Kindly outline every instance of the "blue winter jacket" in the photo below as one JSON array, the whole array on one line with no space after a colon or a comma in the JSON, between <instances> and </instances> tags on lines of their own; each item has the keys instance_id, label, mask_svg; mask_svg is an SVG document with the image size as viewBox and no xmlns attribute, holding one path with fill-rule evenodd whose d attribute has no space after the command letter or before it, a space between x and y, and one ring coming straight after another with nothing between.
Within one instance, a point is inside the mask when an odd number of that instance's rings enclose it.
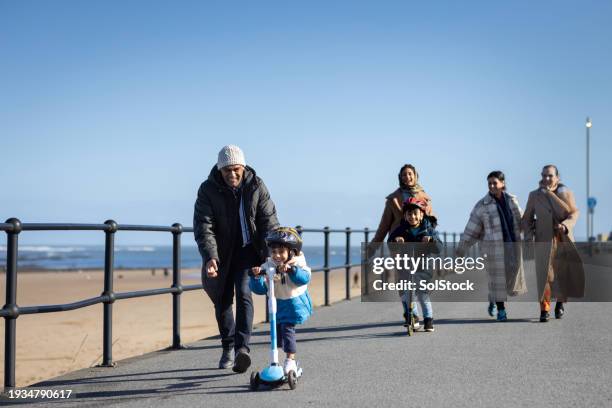
<instances>
[{"instance_id":1,"label":"blue winter jacket","mask_svg":"<svg viewBox=\"0 0 612 408\"><path fill-rule=\"evenodd\" d=\"M276 322L281 323L300 324L305 322L312 314L312 302L307 289L307 285L310 281L311 277L311 271L306 262L302 252L296 259L294 271L288 272L289 279L285 279L285 284L280 280L274 280L274 289L277 305ZM249 284L252 292L259 295L265 295L268 289L264 275L256 277L251 277ZM260 267L264 268L275 267L274 263L270 259Z\"/></svg>"}]
</instances>

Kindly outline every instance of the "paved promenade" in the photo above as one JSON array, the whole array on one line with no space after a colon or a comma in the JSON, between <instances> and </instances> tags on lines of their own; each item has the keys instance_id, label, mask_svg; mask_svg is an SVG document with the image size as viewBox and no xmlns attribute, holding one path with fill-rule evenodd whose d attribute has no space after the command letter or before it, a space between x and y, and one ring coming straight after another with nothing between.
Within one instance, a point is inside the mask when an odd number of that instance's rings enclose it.
<instances>
[{"instance_id":1,"label":"paved promenade","mask_svg":"<svg viewBox=\"0 0 612 408\"><path fill-rule=\"evenodd\" d=\"M218 340L206 338L179 351L162 351L119 362L115 368L94 368L82 370L42 383L40 387L74 390L75 398L49 404L62 407L278 407L283 406L342 407L346 406L485 407L551 406L560 407L612 406L612 305L601 303L569 303L565 319L542 324L537 322L537 305L533 303L509 303L509 322L498 323L487 315L485 303L434 303L436 331L408 337L400 324L401 308L399 303L362 303L357 299L317 309L314 316L298 333L298 356L304 368L304 375L296 390L291 392L287 387L271 391L251 392L248 387L249 375L215 369L219 355ZM261 368L266 364L268 353L268 327L264 324L256 327L253 339L252 356L255 367Z\"/></svg>"}]
</instances>

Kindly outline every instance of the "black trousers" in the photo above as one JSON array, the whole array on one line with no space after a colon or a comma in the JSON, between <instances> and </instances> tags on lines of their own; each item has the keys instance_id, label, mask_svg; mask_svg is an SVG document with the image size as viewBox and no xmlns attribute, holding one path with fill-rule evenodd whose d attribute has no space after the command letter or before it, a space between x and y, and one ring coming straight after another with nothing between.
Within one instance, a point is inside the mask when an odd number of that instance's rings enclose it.
<instances>
[{"instance_id":1,"label":"black trousers","mask_svg":"<svg viewBox=\"0 0 612 408\"><path fill-rule=\"evenodd\" d=\"M253 305L249 282L248 269L236 269L231 271L228 277L221 301L215 305L215 313L223 348L228 349L234 348L237 352L240 348L245 348L248 352L253 320ZM234 319L233 305L234 295L234 290L236 295L236 319Z\"/></svg>"},{"instance_id":2,"label":"black trousers","mask_svg":"<svg viewBox=\"0 0 612 408\"><path fill-rule=\"evenodd\" d=\"M237 351L242 348L250 351L249 346L252 329L254 311L252 297L249 285L249 277L248 272L251 267L258 265L258 260L252 247L250 245L237 251L236 255L232 263L221 300L215 304L215 314L222 343L223 349L229 349L233 348ZM234 319L233 307L234 293L236 297L236 318Z\"/></svg>"}]
</instances>

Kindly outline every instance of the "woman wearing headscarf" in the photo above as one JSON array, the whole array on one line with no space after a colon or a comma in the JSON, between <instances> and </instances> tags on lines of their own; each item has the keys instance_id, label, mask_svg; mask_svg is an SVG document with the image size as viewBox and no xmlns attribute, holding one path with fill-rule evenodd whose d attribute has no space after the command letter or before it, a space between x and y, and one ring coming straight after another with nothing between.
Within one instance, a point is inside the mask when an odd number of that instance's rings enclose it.
<instances>
[{"instance_id":1,"label":"woman wearing headscarf","mask_svg":"<svg viewBox=\"0 0 612 408\"><path fill-rule=\"evenodd\" d=\"M497 308L497 321L507 321L507 314L505 304L508 295L513 296L525 293L527 290L525 282L522 257L520 233L521 211L517 198L506 191L505 174L500 171L492 171L487 177L488 193L475 204L457 249L457 255L462 256L471 245L480 242L481 249L487 256L486 268L488 276L489 303L488 312L490 316L494 316Z\"/></svg>"},{"instance_id":2,"label":"woman wearing headscarf","mask_svg":"<svg viewBox=\"0 0 612 408\"><path fill-rule=\"evenodd\" d=\"M385 207L377 230L372 240L373 243L377 243L384 242L386 236L392 232L399 226L403 216L402 208L404 203L411 198L422 201L425 205L425 214L434 229L438 221L432 211L430 196L424 190L418 182L419 175L415 167L411 164L405 164L400 169L398 175L399 187L393 192L386 197ZM413 312L416 322L415 329L419 327L418 309L415 303L413 303Z\"/></svg>"},{"instance_id":3,"label":"woman wearing headscarf","mask_svg":"<svg viewBox=\"0 0 612 408\"><path fill-rule=\"evenodd\" d=\"M431 199L418 182L418 173L415 167L410 164L406 164L401 167L398 175L399 187L386 197L385 207L378 227L372 242L383 242L388 234L398 227L403 217L402 210L403 203L410 198L414 198L425 202L427 206L426 209L426 214L431 220L435 221L431 205Z\"/></svg>"},{"instance_id":4,"label":"woman wearing headscarf","mask_svg":"<svg viewBox=\"0 0 612 408\"><path fill-rule=\"evenodd\" d=\"M559 320L565 312L563 303L567 301L567 297L582 297L584 293L584 271L582 261L574 244L573 230L579 214L575 201L573 192L566 186L560 182L559 172L555 165L547 165L542 168L540 187L530 193L522 222L523 229L527 241L535 240L536 244L535 257L540 306L540 322L549 321L551 298L556 298L555 317Z\"/></svg>"}]
</instances>

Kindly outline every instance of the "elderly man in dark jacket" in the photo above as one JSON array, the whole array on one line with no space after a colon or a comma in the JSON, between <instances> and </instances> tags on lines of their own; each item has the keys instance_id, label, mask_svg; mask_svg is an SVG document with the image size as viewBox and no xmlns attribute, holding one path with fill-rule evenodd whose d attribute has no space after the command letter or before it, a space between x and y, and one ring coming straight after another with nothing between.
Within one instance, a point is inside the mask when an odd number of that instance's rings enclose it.
<instances>
[{"instance_id":1,"label":"elderly man in dark jacket","mask_svg":"<svg viewBox=\"0 0 612 408\"><path fill-rule=\"evenodd\" d=\"M279 225L274 204L265 185L252 168L246 165L243 153L238 146L227 145L219 152L217 165L212 169L207 180L202 183L199 189L194 212L194 235L203 260L202 279L204 289L214 304L223 350L222 356L219 362L219 368L228 368L233 365L234 372L245 372L250 365L249 342L252 329L253 305L249 284L248 272L250 268L261 264L267 256L265 240L266 234ZM236 295L236 321L234 321L232 306L235 289ZM232 347L236 356L232 358Z\"/></svg>"}]
</instances>

